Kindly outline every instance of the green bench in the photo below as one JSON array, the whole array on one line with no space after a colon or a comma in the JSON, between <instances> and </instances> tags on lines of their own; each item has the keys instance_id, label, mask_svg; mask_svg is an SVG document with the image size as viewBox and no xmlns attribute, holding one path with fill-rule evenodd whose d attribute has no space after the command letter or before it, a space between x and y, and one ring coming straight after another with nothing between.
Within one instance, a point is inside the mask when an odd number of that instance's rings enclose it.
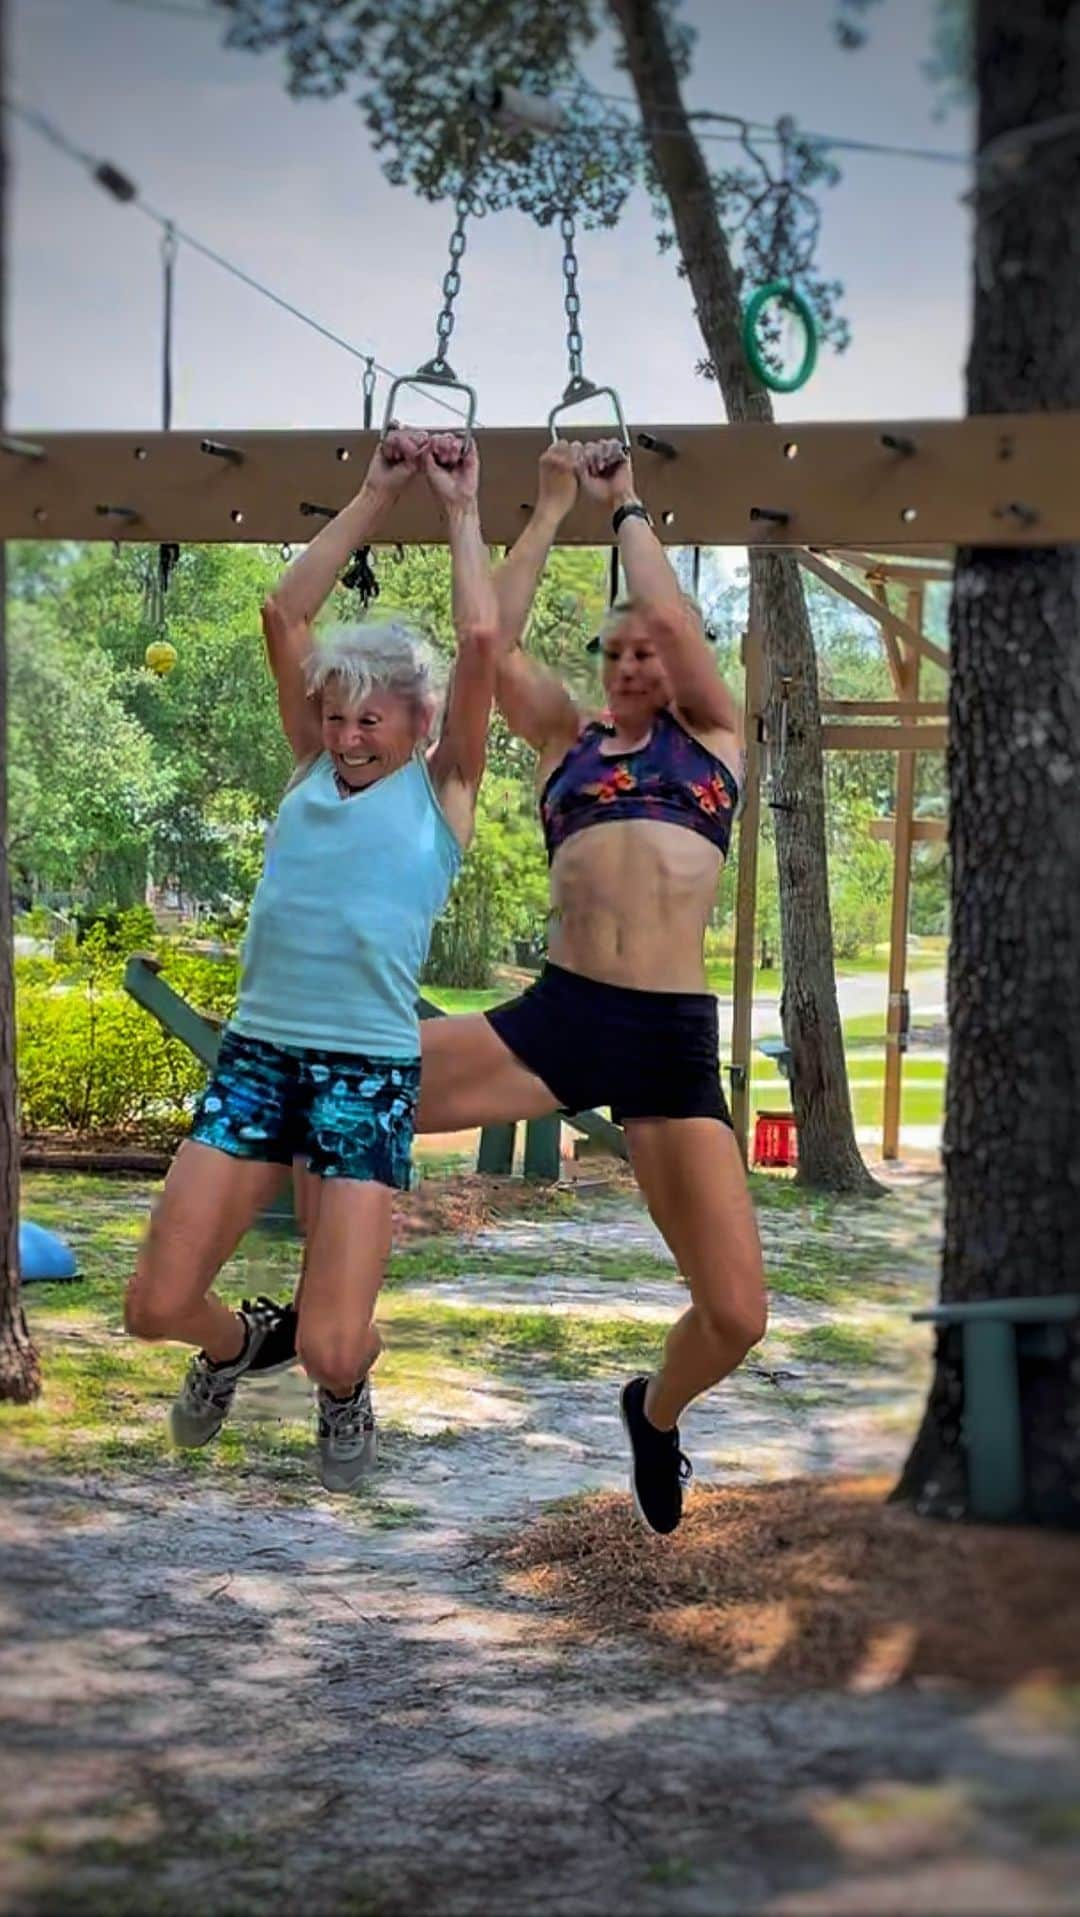
<instances>
[{"instance_id":1,"label":"green bench","mask_svg":"<svg viewBox=\"0 0 1080 1917\"><path fill-rule=\"evenodd\" d=\"M1059 1295L1036 1298L1008 1298L942 1305L913 1313L914 1322L929 1322L959 1341L963 1383L962 1443L966 1454L970 1515L994 1523L1020 1519L1025 1513L1027 1498L1020 1383L1020 1358L1064 1359L1068 1350L1068 1325L1080 1317L1080 1295Z\"/></svg>"}]
</instances>

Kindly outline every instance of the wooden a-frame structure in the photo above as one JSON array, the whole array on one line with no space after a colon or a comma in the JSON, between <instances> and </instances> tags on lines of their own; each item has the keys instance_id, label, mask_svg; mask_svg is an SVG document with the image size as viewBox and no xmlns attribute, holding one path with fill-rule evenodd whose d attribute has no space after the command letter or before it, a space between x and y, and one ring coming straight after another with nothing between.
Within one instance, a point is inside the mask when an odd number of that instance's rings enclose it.
<instances>
[{"instance_id":1,"label":"wooden a-frame structure","mask_svg":"<svg viewBox=\"0 0 1080 1917\"><path fill-rule=\"evenodd\" d=\"M927 583L950 578L949 561L957 545L1035 547L1080 542L1080 412L977 417L952 421L882 421L803 425L656 425L631 427L637 481L663 539L673 545L793 548L803 567L878 622L893 681L893 701L824 703L823 745L826 749L896 751L898 758L896 818L881 824L894 843L883 1152L897 1155L905 1013L905 959L912 845L945 831L941 822L914 820L914 754L946 745L945 707L918 697L921 660L948 667L948 655L924 635L923 600ZM0 539L290 543L302 541L347 501L374 447L373 432L76 433L0 435ZM755 896L765 701L760 637L750 631L746 640L747 780L739 874L731 1070L733 1116L743 1145L748 1133ZM484 429L481 510L490 542L511 545L531 508L543 430L533 427ZM436 503L416 488L397 507L392 536L403 543L441 543L443 531ZM560 531L560 543L606 546L611 530L604 512L584 499ZM887 603L889 584L906 589L903 616Z\"/></svg>"}]
</instances>

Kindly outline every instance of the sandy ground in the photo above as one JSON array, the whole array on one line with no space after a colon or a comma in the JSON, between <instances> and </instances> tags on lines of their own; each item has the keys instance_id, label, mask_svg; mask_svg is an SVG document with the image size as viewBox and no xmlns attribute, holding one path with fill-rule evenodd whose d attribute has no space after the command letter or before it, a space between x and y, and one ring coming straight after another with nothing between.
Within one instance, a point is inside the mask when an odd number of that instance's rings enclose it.
<instances>
[{"instance_id":1,"label":"sandy ground","mask_svg":"<svg viewBox=\"0 0 1080 1917\"><path fill-rule=\"evenodd\" d=\"M352 1917L490 1913L1059 1912L1080 1910L1080 1704L1038 1678L1005 1696L922 1682L897 1689L791 1694L752 1680L724 1680L635 1643L572 1645L542 1602L513 1591L486 1549L489 1539L516 1534L549 1498L625 1482L613 1380L555 1380L541 1368L469 1382L466 1424L451 1368L416 1399L386 1390L378 1401L390 1428L372 1499L282 1496L268 1477L237 1494L220 1480L180 1486L170 1462L138 1478L11 1470L0 1515L3 1609L0 1815L5 1831L3 1909L29 1917L332 1912ZM684 1442L704 1480L894 1468L911 1434L923 1386L918 1345L904 1345L900 1360L847 1373L752 1366L685 1421ZM585 1313L621 1309L667 1321L674 1299L661 1278L618 1289L589 1266L591 1253L655 1245L639 1212L606 1208L603 1221L502 1225L483 1239L488 1251L545 1235L559 1266L549 1279L454 1278L437 1295ZM931 1285L936 1198L906 1208L898 1260L921 1262ZM304 1382L291 1373L245 1395L238 1417L292 1415ZM792 1298L779 1316L776 1345L822 1312ZM865 1304L842 1315L868 1323L886 1307ZM791 1226L774 1214L765 1222L777 1242Z\"/></svg>"}]
</instances>

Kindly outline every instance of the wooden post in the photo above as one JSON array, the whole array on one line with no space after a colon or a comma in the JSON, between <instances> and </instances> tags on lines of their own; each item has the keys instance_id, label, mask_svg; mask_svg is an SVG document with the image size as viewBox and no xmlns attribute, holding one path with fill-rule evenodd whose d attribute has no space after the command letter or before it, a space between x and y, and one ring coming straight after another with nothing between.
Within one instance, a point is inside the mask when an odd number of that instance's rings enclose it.
<instances>
[{"instance_id":1,"label":"wooden post","mask_svg":"<svg viewBox=\"0 0 1080 1917\"><path fill-rule=\"evenodd\" d=\"M525 1128L524 1175L526 1179L541 1182L558 1182L561 1175L561 1121L558 1113L551 1116L528 1121Z\"/></svg>"},{"instance_id":2,"label":"wooden post","mask_svg":"<svg viewBox=\"0 0 1080 1917\"><path fill-rule=\"evenodd\" d=\"M755 957L756 899L761 803L761 749L760 730L763 706L763 658L760 634L751 625L745 634L743 650L745 674L745 757L743 812L740 824L733 987L733 1019L730 1068L731 1104L734 1131L745 1161L748 1154L750 1098L750 1055Z\"/></svg>"},{"instance_id":3,"label":"wooden post","mask_svg":"<svg viewBox=\"0 0 1080 1917\"><path fill-rule=\"evenodd\" d=\"M8 837L6 591L6 549L0 543L0 1401L28 1403L40 1394L40 1368L21 1304L19 1254L20 1140L18 1119L14 979L13 917L7 851ZM8 201L6 136L0 128L0 433L6 423L7 228ZM0 86L9 78L7 62L7 3L0 0Z\"/></svg>"},{"instance_id":4,"label":"wooden post","mask_svg":"<svg viewBox=\"0 0 1080 1917\"><path fill-rule=\"evenodd\" d=\"M517 1127L513 1124L486 1125L482 1130L476 1168L478 1173L495 1176L512 1176Z\"/></svg>"},{"instance_id":5,"label":"wooden post","mask_svg":"<svg viewBox=\"0 0 1080 1917\"><path fill-rule=\"evenodd\" d=\"M904 1020L906 967L914 809L916 759L913 752L897 753L892 904L891 912L882 1150L885 1161L898 1158L902 1089L903 1054L901 1049ZM904 647L898 689L902 702L918 703L921 653L914 645ZM919 585L910 588L906 596L906 623L922 633L923 587Z\"/></svg>"}]
</instances>

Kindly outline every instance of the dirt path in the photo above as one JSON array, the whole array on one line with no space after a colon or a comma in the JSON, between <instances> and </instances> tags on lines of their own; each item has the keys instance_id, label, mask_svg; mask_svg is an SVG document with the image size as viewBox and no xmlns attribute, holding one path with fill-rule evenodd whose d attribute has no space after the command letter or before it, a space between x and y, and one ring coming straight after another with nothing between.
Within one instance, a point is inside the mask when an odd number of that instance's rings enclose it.
<instances>
[{"instance_id":1,"label":"dirt path","mask_svg":"<svg viewBox=\"0 0 1080 1917\"><path fill-rule=\"evenodd\" d=\"M242 1499L212 1480L180 1489L168 1464L136 1479L44 1472L11 1480L0 1519L3 1579L1 1812L8 1831L5 1909L35 1917L332 1912L351 1917L492 1913L1041 1912L1080 1910L1080 1757L1076 1703L1036 1690L1004 1701L917 1687L880 1694L791 1695L660 1664L643 1649L570 1645L548 1612L509 1594L483 1550L492 1526L517 1528L548 1498L625 1479L612 1381L526 1368L467 1381L468 1424L461 1422L462 1384L450 1363L424 1389L379 1392L387 1430L376 1496L366 1503L283 1497L269 1477L246 1484ZM787 1362L789 1340L839 1312L792 1296L779 1301L767 1359L687 1420L684 1437L703 1478L890 1466L902 1453L920 1390L917 1353L887 1302L853 1298L839 1316L900 1336L882 1366ZM626 1310L667 1321L678 1298L674 1273L612 1283L611 1255L652 1257L657 1248L641 1215L614 1206L598 1222L505 1227L476 1241L488 1264L542 1235L553 1262L549 1278L480 1273L416 1284L399 1296L605 1316ZM293 1374L248 1394L238 1415L258 1419L294 1416L303 1383ZM907 1214L895 1262L923 1269L936 1224L933 1205ZM795 1236L786 1217L768 1216L774 1259ZM858 1224L888 1248L896 1220Z\"/></svg>"}]
</instances>

